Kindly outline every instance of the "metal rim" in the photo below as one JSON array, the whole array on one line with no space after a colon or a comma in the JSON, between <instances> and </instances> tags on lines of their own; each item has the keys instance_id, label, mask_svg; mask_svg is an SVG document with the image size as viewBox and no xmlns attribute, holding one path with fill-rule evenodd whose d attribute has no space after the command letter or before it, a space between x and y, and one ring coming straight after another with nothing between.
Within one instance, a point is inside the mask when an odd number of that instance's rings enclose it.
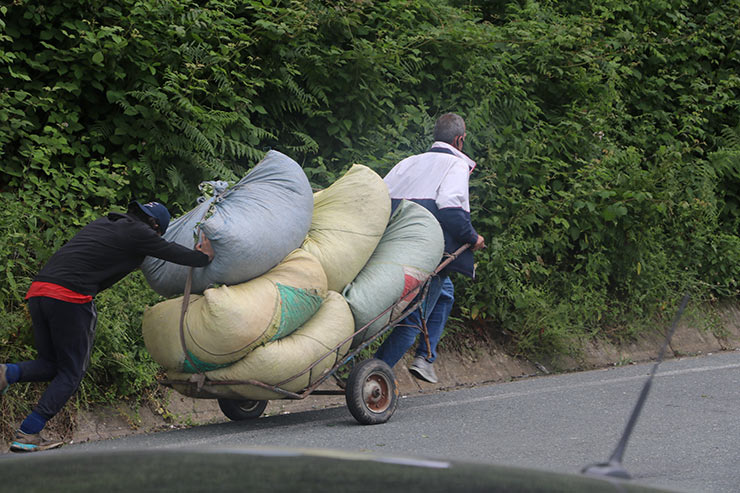
<instances>
[{"instance_id":1,"label":"metal rim","mask_svg":"<svg viewBox=\"0 0 740 493\"><path fill-rule=\"evenodd\" d=\"M260 405L261 401L257 400L247 400L245 401L240 401L238 407L241 410L245 412L250 412L256 410L259 405Z\"/></svg>"},{"instance_id":2,"label":"metal rim","mask_svg":"<svg viewBox=\"0 0 740 493\"><path fill-rule=\"evenodd\" d=\"M391 385L387 378L381 374L375 373L368 376L363 385L362 391L363 399L368 409L375 413L381 413L388 409L391 403L390 389Z\"/></svg>"}]
</instances>

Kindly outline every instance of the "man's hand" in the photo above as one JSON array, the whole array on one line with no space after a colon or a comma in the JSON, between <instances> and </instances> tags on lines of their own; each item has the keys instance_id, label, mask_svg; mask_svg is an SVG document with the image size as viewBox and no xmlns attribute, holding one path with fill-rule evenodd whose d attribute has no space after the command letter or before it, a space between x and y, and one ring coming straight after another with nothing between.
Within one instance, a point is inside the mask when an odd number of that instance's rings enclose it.
<instances>
[{"instance_id":1,"label":"man's hand","mask_svg":"<svg viewBox=\"0 0 740 493\"><path fill-rule=\"evenodd\" d=\"M215 255L215 253L209 240L202 231L201 233L201 240L195 247L196 250L206 254L209 258L209 261L212 261Z\"/></svg>"},{"instance_id":2,"label":"man's hand","mask_svg":"<svg viewBox=\"0 0 740 493\"><path fill-rule=\"evenodd\" d=\"M471 251L476 251L485 248L485 241L483 236L479 234L476 243L472 246Z\"/></svg>"}]
</instances>

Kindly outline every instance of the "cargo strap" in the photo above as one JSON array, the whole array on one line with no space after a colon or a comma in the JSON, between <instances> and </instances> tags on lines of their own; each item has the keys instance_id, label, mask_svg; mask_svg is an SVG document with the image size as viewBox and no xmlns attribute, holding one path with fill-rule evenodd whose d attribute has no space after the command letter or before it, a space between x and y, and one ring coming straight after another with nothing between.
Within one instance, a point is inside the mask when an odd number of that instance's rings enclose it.
<instances>
[{"instance_id":1,"label":"cargo strap","mask_svg":"<svg viewBox=\"0 0 740 493\"><path fill-rule=\"evenodd\" d=\"M197 365L189 353L186 343L184 327L185 323L185 316L187 312L192 286L193 267L190 267L186 281L181 309L179 328L181 346L186 359L190 364L192 368L197 369ZM190 377L190 380L197 384L197 390L200 391L205 381L205 374L201 372L195 374Z\"/></svg>"},{"instance_id":2,"label":"cargo strap","mask_svg":"<svg viewBox=\"0 0 740 493\"><path fill-rule=\"evenodd\" d=\"M181 346L187 361L193 369L198 369L198 365L191 356L187 348L185 336L185 316L187 311L192 288L192 280L194 268L190 267L188 271L181 309L179 328ZM224 181L210 181L199 184L199 191L212 191L214 199L210 206L204 213L200 223L198 222L195 230L196 242L199 241L201 232L200 227L201 222L209 217L217 202L223 200L228 188L228 183ZM196 383L198 392L202 389L206 378L202 370L188 378L190 382ZM199 202L206 200L206 196L199 198Z\"/></svg>"}]
</instances>

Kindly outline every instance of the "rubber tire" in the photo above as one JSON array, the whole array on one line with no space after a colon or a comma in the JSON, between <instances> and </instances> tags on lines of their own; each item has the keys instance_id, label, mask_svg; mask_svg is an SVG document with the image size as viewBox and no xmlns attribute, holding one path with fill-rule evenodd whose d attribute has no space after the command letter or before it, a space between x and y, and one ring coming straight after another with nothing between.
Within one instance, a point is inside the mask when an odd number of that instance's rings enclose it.
<instances>
[{"instance_id":1,"label":"rubber tire","mask_svg":"<svg viewBox=\"0 0 740 493\"><path fill-rule=\"evenodd\" d=\"M244 400L222 399L218 399L218 403L221 410L226 417L233 421L240 421L252 419L255 419L262 415L267 405L268 401L264 400Z\"/></svg>"},{"instance_id":2,"label":"rubber tire","mask_svg":"<svg viewBox=\"0 0 740 493\"><path fill-rule=\"evenodd\" d=\"M350 373L345 393L347 405L352 416L361 424L368 425L379 424L387 422L393 414L397 406L399 394L397 381L391 368L383 361L376 359L369 359L356 364Z\"/></svg>"}]
</instances>

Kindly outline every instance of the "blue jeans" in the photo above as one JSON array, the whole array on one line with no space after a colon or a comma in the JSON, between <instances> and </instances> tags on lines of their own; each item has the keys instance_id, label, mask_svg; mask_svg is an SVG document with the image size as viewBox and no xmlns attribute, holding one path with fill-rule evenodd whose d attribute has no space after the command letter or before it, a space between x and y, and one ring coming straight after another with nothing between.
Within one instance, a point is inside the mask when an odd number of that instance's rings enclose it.
<instances>
[{"instance_id":1,"label":"blue jeans","mask_svg":"<svg viewBox=\"0 0 740 493\"><path fill-rule=\"evenodd\" d=\"M437 358L436 349L451 311L454 301L454 287L449 277L434 276L430 282L430 286L424 303L396 326L375 354L375 358L380 359L392 367L396 364L413 345L421 331L421 321L422 311L425 315L431 350L431 355L427 355L427 347L423 335L420 339L416 351L416 356L421 356L432 362Z\"/></svg>"}]
</instances>

